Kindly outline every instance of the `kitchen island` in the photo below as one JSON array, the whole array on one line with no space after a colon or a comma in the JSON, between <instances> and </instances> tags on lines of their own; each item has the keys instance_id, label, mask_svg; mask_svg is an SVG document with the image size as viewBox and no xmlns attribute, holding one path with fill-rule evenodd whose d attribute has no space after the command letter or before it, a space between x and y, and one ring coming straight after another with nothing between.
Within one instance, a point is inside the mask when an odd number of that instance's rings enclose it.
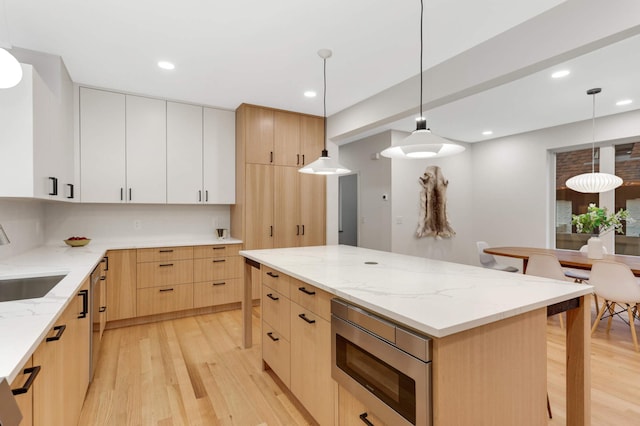
<instances>
[{"instance_id":1,"label":"kitchen island","mask_svg":"<svg viewBox=\"0 0 640 426\"><path fill-rule=\"evenodd\" d=\"M320 246L283 249L240 251L245 258L244 345L251 346L249 314L251 280L257 277L256 268L271 268L411 329L433 338L432 397L432 416L434 425L464 424L544 424L546 415L546 318L548 313L567 312L567 417L569 425L590 425L589 302L592 287L416 257L346 246Z\"/></svg>"}]
</instances>

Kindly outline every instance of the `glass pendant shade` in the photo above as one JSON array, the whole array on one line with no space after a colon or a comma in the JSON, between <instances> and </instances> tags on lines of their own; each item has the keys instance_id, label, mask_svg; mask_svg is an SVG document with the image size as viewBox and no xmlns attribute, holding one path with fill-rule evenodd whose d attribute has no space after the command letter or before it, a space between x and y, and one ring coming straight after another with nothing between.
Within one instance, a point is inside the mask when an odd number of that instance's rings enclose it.
<instances>
[{"instance_id":1,"label":"glass pendant shade","mask_svg":"<svg viewBox=\"0 0 640 426\"><path fill-rule=\"evenodd\" d=\"M612 190L622 185L623 181L620 177L606 173L590 172L572 177L566 181L566 186L575 191L583 193L599 193Z\"/></svg>"},{"instance_id":2,"label":"glass pendant shade","mask_svg":"<svg viewBox=\"0 0 640 426\"><path fill-rule=\"evenodd\" d=\"M328 175L338 175L350 173L351 171L345 167L341 165L335 160L329 157L327 150L323 150L321 156L315 161L297 170L301 173L311 174Z\"/></svg>"},{"instance_id":3,"label":"glass pendant shade","mask_svg":"<svg viewBox=\"0 0 640 426\"><path fill-rule=\"evenodd\" d=\"M466 147L454 143L446 139L436 135L426 128L426 120L419 120L415 131L396 145L392 145L381 152L382 155L388 158L409 158L413 159L442 157L457 154L464 151Z\"/></svg>"},{"instance_id":4,"label":"glass pendant shade","mask_svg":"<svg viewBox=\"0 0 640 426\"><path fill-rule=\"evenodd\" d=\"M0 89L15 87L22 79L22 68L20 64L13 55L3 48L0 48Z\"/></svg>"}]
</instances>

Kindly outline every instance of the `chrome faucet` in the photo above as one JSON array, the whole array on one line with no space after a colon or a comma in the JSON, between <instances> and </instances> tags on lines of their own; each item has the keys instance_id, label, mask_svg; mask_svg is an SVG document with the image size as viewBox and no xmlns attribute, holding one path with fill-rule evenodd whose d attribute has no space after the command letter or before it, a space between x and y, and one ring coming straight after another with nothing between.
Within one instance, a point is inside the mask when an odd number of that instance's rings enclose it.
<instances>
[{"instance_id":1,"label":"chrome faucet","mask_svg":"<svg viewBox=\"0 0 640 426\"><path fill-rule=\"evenodd\" d=\"M0 245L5 245L10 243L10 241L1 224L0 227Z\"/></svg>"}]
</instances>

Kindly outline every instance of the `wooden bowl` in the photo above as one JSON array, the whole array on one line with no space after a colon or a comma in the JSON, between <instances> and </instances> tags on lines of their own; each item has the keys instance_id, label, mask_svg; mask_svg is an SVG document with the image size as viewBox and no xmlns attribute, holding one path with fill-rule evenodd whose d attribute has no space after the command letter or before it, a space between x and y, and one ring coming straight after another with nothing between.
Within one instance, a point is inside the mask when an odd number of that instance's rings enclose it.
<instances>
[{"instance_id":1,"label":"wooden bowl","mask_svg":"<svg viewBox=\"0 0 640 426\"><path fill-rule=\"evenodd\" d=\"M90 239L73 240L67 239L63 241L68 245L72 247L79 247L86 246L92 240Z\"/></svg>"}]
</instances>

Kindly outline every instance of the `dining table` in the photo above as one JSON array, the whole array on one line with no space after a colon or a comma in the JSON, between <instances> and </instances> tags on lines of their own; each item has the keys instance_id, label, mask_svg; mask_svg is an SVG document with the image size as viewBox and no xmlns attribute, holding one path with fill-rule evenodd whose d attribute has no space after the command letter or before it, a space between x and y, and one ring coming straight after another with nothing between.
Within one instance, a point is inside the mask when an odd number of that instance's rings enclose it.
<instances>
[{"instance_id":1,"label":"dining table","mask_svg":"<svg viewBox=\"0 0 640 426\"><path fill-rule=\"evenodd\" d=\"M534 247L517 247L491 247L484 250L484 253L501 256L522 259L523 263L523 272L526 272L527 265L529 257L534 254L550 254L555 256L563 267L569 267L579 269L590 270L594 263L602 260L613 261L625 264L629 266L634 275L640 277L640 256L609 254L605 254L603 259L592 259L587 256L587 253L575 250L542 248Z\"/></svg>"}]
</instances>

